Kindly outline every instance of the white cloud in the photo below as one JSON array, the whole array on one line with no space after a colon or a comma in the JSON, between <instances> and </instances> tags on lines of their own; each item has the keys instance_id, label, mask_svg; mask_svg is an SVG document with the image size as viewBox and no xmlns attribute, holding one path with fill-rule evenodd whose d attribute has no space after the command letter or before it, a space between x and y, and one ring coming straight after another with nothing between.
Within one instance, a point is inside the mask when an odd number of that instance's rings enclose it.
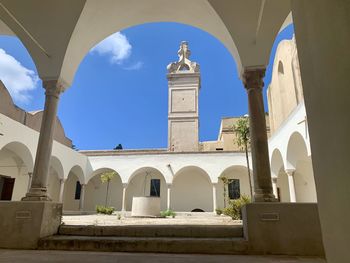
<instances>
[{"instance_id":1,"label":"white cloud","mask_svg":"<svg viewBox=\"0 0 350 263\"><path fill-rule=\"evenodd\" d=\"M129 66L123 67L123 69L128 70L137 70L141 69L144 63L140 61L137 62Z\"/></svg>"},{"instance_id":2,"label":"white cloud","mask_svg":"<svg viewBox=\"0 0 350 263\"><path fill-rule=\"evenodd\" d=\"M15 58L8 54L4 50L0 48L0 78L8 90L14 100L21 102L28 103L31 97L28 93L29 92L37 87L38 77L35 72L21 65L21 63L15 59Z\"/></svg>"},{"instance_id":3,"label":"white cloud","mask_svg":"<svg viewBox=\"0 0 350 263\"><path fill-rule=\"evenodd\" d=\"M100 55L106 55L110 56L110 61L113 65L113 63L118 64L122 64L126 59L130 57L132 47L127 38L127 37L119 32L117 32L102 41L93 48L92 47L91 52L96 52Z\"/></svg>"}]
</instances>

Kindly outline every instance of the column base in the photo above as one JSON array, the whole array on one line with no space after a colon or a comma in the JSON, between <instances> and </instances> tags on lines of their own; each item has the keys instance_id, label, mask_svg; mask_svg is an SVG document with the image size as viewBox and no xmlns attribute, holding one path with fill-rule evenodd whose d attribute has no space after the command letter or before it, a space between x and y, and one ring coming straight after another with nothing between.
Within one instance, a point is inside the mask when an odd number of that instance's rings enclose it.
<instances>
[{"instance_id":1,"label":"column base","mask_svg":"<svg viewBox=\"0 0 350 263\"><path fill-rule=\"evenodd\" d=\"M20 200L24 201L52 201L52 199L48 196L47 192L47 188L31 188L27 194L25 194L27 195Z\"/></svg>"},{"instance_id":2,"label":"column base","mask_svg":"<svg viewBox=\"0 0 350 263\"><path fill-rule=\"evenodd\" d=\"M278 200L273 193L254 193L254 196L253 201L256 202L278 202Z\"/></svg>"},{"instance_id":3,"label":"column base","mask_svg":"<svg viewBox=\"0 0 350 263\"><path fill-rule=\"evenodd\" d=\"M51 202L40 202L0 201L0 219L1 217L0 231L2 238L0 238L0 248L23 249L37 249L39 239L56 234L61 223L62 209L62 204Z\"/></svg>"}]
</instances>

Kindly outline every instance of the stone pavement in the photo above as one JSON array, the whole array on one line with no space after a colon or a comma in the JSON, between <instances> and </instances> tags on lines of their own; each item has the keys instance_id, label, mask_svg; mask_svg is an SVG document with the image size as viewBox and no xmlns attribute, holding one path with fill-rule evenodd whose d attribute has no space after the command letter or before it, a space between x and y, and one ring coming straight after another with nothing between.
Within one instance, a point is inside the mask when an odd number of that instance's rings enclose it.
<instances>
[{"instance_id":1,"label":"stone pavement","mask_svg":"<svg viewBox=\"0 0 350 263\"><path fill-rule=\"evenodd\" d=\"M29 250L0 250L0 262L3 263L39 263L43 262L48 263L55 263L72 262L77 263L81 262L86 263L94 263L98 262L105 263L158 263L195 263L199 262L204 263L216 263L220 262L225 263L291 263L326 263L325 259L315 258L296 257L284 256L251 256L229 255L197 255L179 254L129 253L107 252L94 252L72 251L51 251Z\"/></svg>"}]
</instances>

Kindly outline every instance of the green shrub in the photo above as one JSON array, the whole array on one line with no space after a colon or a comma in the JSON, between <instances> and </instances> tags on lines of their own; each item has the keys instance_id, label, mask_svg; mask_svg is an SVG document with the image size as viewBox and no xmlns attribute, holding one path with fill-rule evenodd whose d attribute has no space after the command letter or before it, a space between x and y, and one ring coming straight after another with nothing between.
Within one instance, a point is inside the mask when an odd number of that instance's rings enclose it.
<instances>
[{"instance_id":1,"label":"green shrub","mask_svg":"<svg viewBox=\"0 0 350 263\"><path fill-rule=\"evenodd\" d=\"M217 215L221 215L223 212L223 210L219 208L217 210L216 208L216 213Z\"/></svg>"},{"instance_id":2,"label":"green shrub","mask_svg":"<svg viewBox=\"0 0 350 263\"><path fill-rule=\"evenodd\" d=\"M100 205L99 205L97 206L96 207L96 212L102 214L106 214L111 215L115 210L115 208L113 207L108 207Z\"/></svg>"},{"instance_id":3,"label":"green shrub","mask_svg":"<svg viewBox=\"0 0 350 263\"><path fill-rule=\"evenodd\" d=\"M231 200L229 202L228 207L224 208L222 212L226 215L231 217L234 220L238 220L242 219L241 208L246 204L250 203L251 201L249 197L245 195L242 195L239 199Z\"/></svg>"},{"instance_id":4,"label":"green shrub","mask_svg":"<svg viewBox=\"0 0 350 263\"><path fill-rule=\"evenodd\" d=\"M162 216L160 217L170 217L170 215L173 219L176 215L176 213L174 211L170 210L164 210L166 211L161 211L160 215Z\"/></svg>"}]
</instances>

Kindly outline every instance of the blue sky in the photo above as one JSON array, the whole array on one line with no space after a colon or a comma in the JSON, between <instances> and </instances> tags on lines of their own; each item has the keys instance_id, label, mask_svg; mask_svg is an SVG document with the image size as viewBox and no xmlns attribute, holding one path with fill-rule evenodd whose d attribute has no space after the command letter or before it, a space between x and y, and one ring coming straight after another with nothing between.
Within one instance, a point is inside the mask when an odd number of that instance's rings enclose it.
<instances>
[{"instance_id":1,"label":"blue sky","mask_svg":"<svg viewBox=\"0 0 350 263\"><path fill-rule=\"evenodd\" d=\"M141 148L167 148L167 92L166 65L178 59L177 52L180 42L184 40L188 41L192 54L190 59L199 63L201 67L201 87L199 99L200 123L200 141L217 140L221 117L245 115L247 111L247 97L241 82L238 77L235 63L230 53L216 38L201 30L190 26L174 23L151 23L137 26L123 30L104 41L87 54L76 73L73 84L61 97L58 114L67 135L79 149L111 149L120 143L126 148L132 149ZM7 85L16 104L27 111L42 109L44 104L44 93L33 62L25 48L17 38L0 36L0 78ZM272 49L270 63L266 73L265 84L271 81L271 67L277 44L283 39L291 39L294 31L292 24L278 35ZM266 107L266 87L264 91Z\"/></svg>"}]
</instances>

